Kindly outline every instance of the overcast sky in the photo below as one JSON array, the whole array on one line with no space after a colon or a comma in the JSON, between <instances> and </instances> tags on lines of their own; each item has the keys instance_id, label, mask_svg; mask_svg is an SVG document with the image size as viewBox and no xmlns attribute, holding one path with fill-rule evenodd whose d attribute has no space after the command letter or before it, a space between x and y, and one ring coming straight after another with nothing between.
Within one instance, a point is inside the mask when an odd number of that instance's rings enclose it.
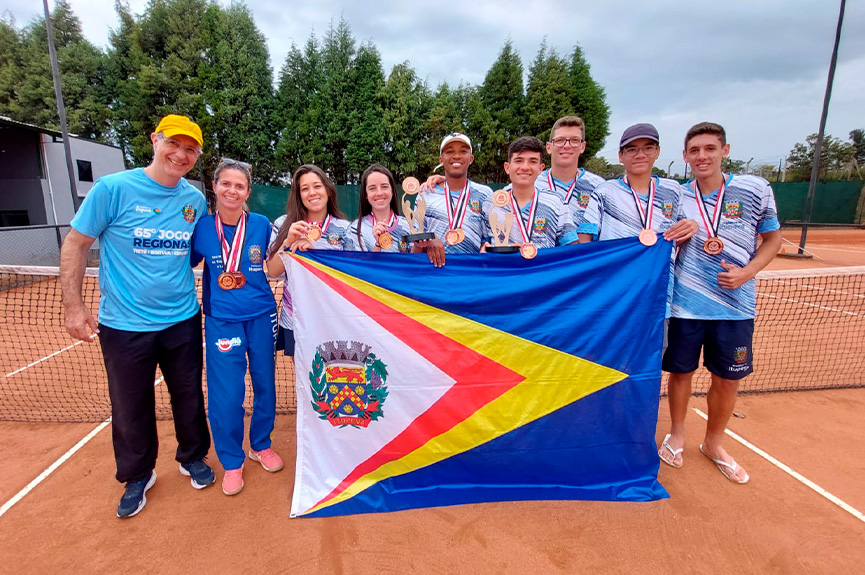
<instances>
[{"instance_id":1,"label":"overcast sky","mask_svg":"<svg viewBox=\"0 0 865 575\"><path fill-rule=\"evenodd\" d=\"M681 171L682 138L688 127L701 120L717 121L726 127L734 158L776 165L798 141L817 131L840 4L835 0L729 0L722 2L658 0L651 2L607 0L474 0L451 2L380 0L286 2L281 0L248 0L257 25L268 40L275 78L292 43L302 45L313 30L320 39L332 21L345 16L357 41L372 40L380 51L386 74L394 64L407 60L433 88L442 82L480 84L509 35L528 69L544 37L561 54L569 54L576 43L582 46L596 80L605 88L611 111L611 133L601 154L614 161L619 136L626 126L639 122L653 122L662 136L661 168L674 159ZM865 126L865 0L850 0L847 5L826 132L846 140L851 129ZM106 46L109 29L118 26L112 0L70 0L75 14L81 19L85 36L96 45ZM34 0L0 0L0 13L13 16L20 28L41 13L41 3ZM143 12L145 0L129 0L133 13Z\"/></svg>"}]
</instances>

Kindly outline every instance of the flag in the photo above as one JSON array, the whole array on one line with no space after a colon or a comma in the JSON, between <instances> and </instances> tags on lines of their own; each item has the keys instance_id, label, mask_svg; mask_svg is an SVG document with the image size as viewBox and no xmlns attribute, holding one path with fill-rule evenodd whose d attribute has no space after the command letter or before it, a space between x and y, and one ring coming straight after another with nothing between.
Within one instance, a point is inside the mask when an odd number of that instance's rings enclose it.
<instances>
[{"instance_id":1,"label":"flag","mask_svg":"<svg viewBox=\"0 0 865 575\"><path fill-rule=\"evenodd\" d=\"M542 250L532 261L513 255L448 256L445 267L434 268L423 255L312 251L285 257L294 307L297 410L297 459L291 516L327 516L494 501L576 499L647 502L668 496L656 479L659 464L654 440L659 399L661 355L671 244L662 240L650 248L632 238Z\"/></svg>"}]
</instances>

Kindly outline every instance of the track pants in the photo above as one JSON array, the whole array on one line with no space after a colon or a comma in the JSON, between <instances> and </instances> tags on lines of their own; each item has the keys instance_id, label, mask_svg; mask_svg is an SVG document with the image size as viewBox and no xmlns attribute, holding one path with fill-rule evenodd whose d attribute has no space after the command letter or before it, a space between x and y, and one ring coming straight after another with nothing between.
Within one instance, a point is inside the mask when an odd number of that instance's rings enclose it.
<instances>
[{"instance_id":1,"label":"track pants","mask_svg":"<svg viewBox=\"0 0 865 575\"><path fill-rule=\"evenodd\" d=\"M157 365L161 369L170 396L176 436L178 443L176 458L178 462L189 463L207 456L210 446L210 439L205 412L201 377L202 371L201 315L199 311L192 317L159 331L149 332L120 331L101 324L99 338L107 373L112 416L112 435L117 468L116 479L122 483L145 479L155 467L158 450L158 440L156 424L154 383Z\"/></svg>"},{"instance_id":2,"label":"track pants","mask_svg":"<svg viewBox=\"0 0 865 575\"><path fill-rule=\"evenodd\" d=\"M275 375L275 346L278 314L274 311L246 321L226 321L209 316L205 316L206 365L207 369L208 409L216 453L225 470L240 468L244 461L243 443L245 410L244 405L246 387L245 376L248 368L251 377L254 396L250 428L250 448L259 451L270 447L276 408Z\"/></svg>"}]
</instances>

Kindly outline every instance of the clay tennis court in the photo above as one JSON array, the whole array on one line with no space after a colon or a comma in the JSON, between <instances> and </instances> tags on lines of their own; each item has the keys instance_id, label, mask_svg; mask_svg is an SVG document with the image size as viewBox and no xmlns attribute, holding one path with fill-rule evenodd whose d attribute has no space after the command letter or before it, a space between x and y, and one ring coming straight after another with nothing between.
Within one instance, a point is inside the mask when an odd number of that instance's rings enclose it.
<instances>
[{"instance_id":1,"label":"clay tennis court","mask_svg":"<svg viewBox=\"0 0 865 575\"><path fill-rule=\"evenodd\" d=\"M865 430L865 388L742 395L729 428L750 446L729 438L728 449L753 477L747 486L732 485L697 449L704 423L696 411L690 412L684 466L677 470L661 464L658 477L672 498L654 503L564 502L509 502L321 519L288 519L294 468L294 415L278 415L273 447L286 459L286 469L271 476L255 465L247 465L245 490L236 497L225 497L217 486L196 492L176 470L172 422L159 422L161 449L156 487L149 491L147 508L132 520L120 521L113 514L123 488L115 482L109 425L95 423L36 423L0 422L0 465L6 481L0 482L0 552L5 573L76 572L220 572L240 571L286 573L572 573L576 572L637 573L685 572L816 573L860 572L865 556L861 543L865 538L865 448L859 440ZM783 380L795 389L814 379L806 370L831 351L831 334L840 330L865 335L861 284L828 287L815 276L790 280L802 294L817 292L834 298L823 309L815 326L800 321L797 329L767 325L763 346L754 353L788 352L800 368L789 374L757 362L758 377ZM864 265L865 230L811 230L808 241L818 258L807 261L776 259L769 269L796 266L818 268ZM49 381L59 373L50 363L69 352L93 354L93 346L81 345L27 369L40 369L29 393L15 376L2 378L4 388L18 387L17 394L3 399L4 420L17 396L44 392L46 397L30 397L29 405L63 401L65 383ZM16 367L2 365L4 375L73 343L70 338L43 329L28 349L15 350ZM836 361L819 375L827 385L842 385L863 374L853 367L865 337L854 337ZM774 308L795 309L799 296L766 290L767 317ZM669 423L665 402L661 405L657 438L660 442ZM0 336L19 337L27 325L2 325ZM100 370L98 353L79 367ZM705 398L695 397L690 405L705 414ZM798 240L798 230L785 230L785 238ZM85 385L87 393L98 393L98 383ZM92 432L92 437L71 455L70 451ZM25 490L41 473L46 477L33 488ZM212 454L210 461L221 478L219 463ZM815 346L809 336L830 342ZM282 357L284 378L291 377Z\"/></svg>"}]
</instances>

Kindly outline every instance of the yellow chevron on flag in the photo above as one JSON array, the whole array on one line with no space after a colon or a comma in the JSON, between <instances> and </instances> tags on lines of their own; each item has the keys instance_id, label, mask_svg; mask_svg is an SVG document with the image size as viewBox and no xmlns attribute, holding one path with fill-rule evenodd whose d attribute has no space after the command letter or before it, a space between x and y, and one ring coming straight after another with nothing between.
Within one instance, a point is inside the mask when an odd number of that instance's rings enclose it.
<instances>
[{"instance_id":1,"label":"yellow chevron on flag","mask_svg":"<svg viewBox=\"0 0 865 575\"><path fill-rule=\"evenodd\" d=\"M515 384L461 421L431 438L413 451L398 455L374 469L357 477L350 477L345 485L302 514L312 513L351 498L378 482L414 471L475 448L609 386L629 377L625 373L513 335L466 318L419 302L300 256L295 256L304 266L311 267L356 291L448 338L513 372L515 376ZM458 365L461 371L471 373L472 365ZM473 386L484 386L482 378ZM477 380L479 375L475 372L470 379Z\"/></svg>"}]
</instances>

